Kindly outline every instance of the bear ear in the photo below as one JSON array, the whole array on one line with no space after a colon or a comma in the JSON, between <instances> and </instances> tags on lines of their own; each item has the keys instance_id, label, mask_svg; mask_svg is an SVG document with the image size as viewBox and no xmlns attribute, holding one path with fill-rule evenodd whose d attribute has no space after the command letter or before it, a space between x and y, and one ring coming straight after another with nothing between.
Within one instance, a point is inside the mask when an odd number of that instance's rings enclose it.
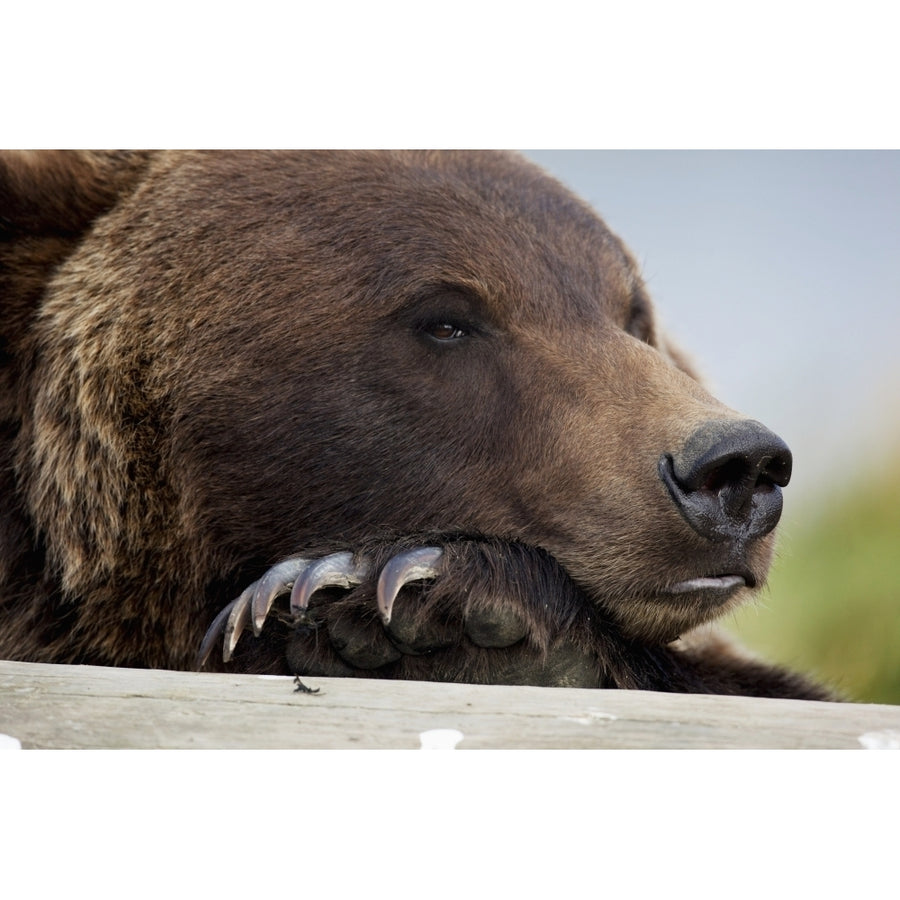
<instances>
[{"instance_id":1,"label":"bear ear","mask_svg":"<svg viewBox=\"0 0 900 900\"><path fill-rule=\"evenodd\" d=\"M132 187L148 161L148 154L134 151L17 151L0 152L0 234L45 234L70 235L80 233L98 216L112 207L124 191Z\"/></svg>"}]
</instances>

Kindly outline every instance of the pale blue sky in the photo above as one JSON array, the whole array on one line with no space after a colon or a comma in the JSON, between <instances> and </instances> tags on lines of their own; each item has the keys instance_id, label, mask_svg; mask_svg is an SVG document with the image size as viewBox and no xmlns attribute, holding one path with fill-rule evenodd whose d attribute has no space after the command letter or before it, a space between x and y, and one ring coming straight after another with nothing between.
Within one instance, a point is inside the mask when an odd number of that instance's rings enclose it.
<instances>
[{"instance_id":1,"label":"pale blue sky","mask_svg":"<svg viewBox=\"0 0 900 900\"><path fill-rule=\"evenodd\" d=\"M795 452L795 475L787 499L815 500L821 489L858 467L900 450L900 151L526 151L528 155L593 205L639 260L665 327L693 356L721 400L779 431Z\"/></svg>"}]
</instances>

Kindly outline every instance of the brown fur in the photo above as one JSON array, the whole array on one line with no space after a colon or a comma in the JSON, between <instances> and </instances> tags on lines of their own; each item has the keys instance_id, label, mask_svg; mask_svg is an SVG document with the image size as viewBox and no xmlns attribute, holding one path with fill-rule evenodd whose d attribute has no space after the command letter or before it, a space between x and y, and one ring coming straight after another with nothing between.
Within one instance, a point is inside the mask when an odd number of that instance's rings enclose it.
<instances>
[{"instance_id":1,"label":"brown fur","mask_svg":"<svg viewBox=\"0 0 900 900\"><path fill-rule=\"evenodd\" d=\"M454 611L462 603L513 607L529 624L528 647L544 655L563 639L597 659L597 683L622 686L824 697L819 689L758 663L670 642L746 598L743 588L721 606L659 599L669 584L726 568L737 550L706 540L685 524L656 474L660 454L682 447L705 421L742 421L708 394L658 332L649 299L631 256L588 207L538 170L513 155L474 153L175 153L10 155L0 161L0 289L2 293L2 431L0 435L0 656L30 660L191 668L201 636L217 611L270 565L291 554L365 548L386 558L398 547L438 541L457 554L457 568L417 602L417 622L446 620L447 659L412 651L374 675L498 681L521 649L467 648ZM323 632L312 637L273 627L267 640L243 639L237 669L283 671L287 660L310 671L359 673L339 661ZM356 633L384 642L370 609L371 584L318 605L332 640ZM741 544L741 563L760 586L772 556L772 534ZM437 346L424 332L443 321L464 322L471 332L459 346Z\"/></svg>"}]
</instances>

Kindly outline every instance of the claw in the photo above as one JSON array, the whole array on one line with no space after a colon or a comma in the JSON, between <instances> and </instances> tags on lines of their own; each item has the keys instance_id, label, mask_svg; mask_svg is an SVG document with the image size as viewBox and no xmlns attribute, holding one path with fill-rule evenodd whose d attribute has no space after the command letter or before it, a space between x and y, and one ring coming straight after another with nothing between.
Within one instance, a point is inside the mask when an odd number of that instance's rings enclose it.
<instances>
[{"instance_id":1,"label":"claw","mask_svg":"<svg viewBox=\"0 0 900 900\"><path fill-rule=\"evenodd\" d=\"M290 590L292 586L303 574L310 565L309 560L300 557L286 560L273 567L256 583L251 605L253 631L255 635L259 636L267 616L276 597Z\"/></svg>"},{"instance_id":2,"label":"claw","mask_svg":"<svg viewBox=\"0 0 900 900\"><path fill-rule=\"evenodd\" d=\"M440 573L438 565L444 552L440 548L425 547L415 549L398 555L390 559L380 574L377 587L377 604L382 620L385 625L390 623L394 600L404 585L415 580L434 578Z\"/></svg>"},{"instance_id":3,"label":"claw","mask_svg":"<svg viewBox=\"0 0 900 900\"><path fill-rule=\"evenodd\" d=\"M293 615L302 619L305 615L312 594L321 588L331 586L347 588L360 584L371 572L371 565L366 558L355 559L351 552L339 552L312 562L303 558L288 559L276 565L242 592L240 596L218 614L207 631L199 648L197 660L198 669L204 665L219 637L223 638L223 661L229 662L244 630L250 622L254 633L259 636L275 598L291 589L290 609ZM389 624L394 600L404 585L413 581L436 577L439 573L438 564L443 554L440 548L424 547L402 553L390 559L381 572L377 588L377 605L384 624Z\"/></svg>"},{"instance_id":4,"label":"claw","mask_svg":"<svg viewBox=\"0 0 900 900\"><path fill-rule=\"evenodd\" d=\"M231 605L231 611L225 626L224 635L223 661L228 662L231 658L240 637L249 620L250 604L255 588L255 582L243 592Z\"/></svg>"},{"instance_id":5,"label":"claw","mask_svg":"<svg viewBox=\"0 0 900 900\"><path fill-rule=\"evenodd\" d=\"M322 558L311 564L295 582L292 590L290 603L291 613L297 616L302 616L308 607L310 597L315 591L328 586L334 586L346 588L360 584L369 573L370 567L367 559L361 559L355 563L351 552L340 552Z\"/></svg>"},{"instance_id":6,"label":"claw","mask_svg":"<svg viewBox=\"0 0 900 900\"><path fill-rule=\"evenodd\" d=\"M197 662L197 669L202 668L208 659L214 645L222 634L225 627L225 623L237 601L234 601L221 610L208 629L202 641L198 651Z\"/></svg>"}]
</instances>

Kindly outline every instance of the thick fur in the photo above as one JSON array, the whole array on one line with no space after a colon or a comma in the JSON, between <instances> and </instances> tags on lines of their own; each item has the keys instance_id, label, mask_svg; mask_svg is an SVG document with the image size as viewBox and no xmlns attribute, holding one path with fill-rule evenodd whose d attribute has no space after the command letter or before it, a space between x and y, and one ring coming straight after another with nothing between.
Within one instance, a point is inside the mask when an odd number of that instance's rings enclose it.
<instances>
[{"instance_id":1,"label":"thick fur","mask_svg":"<svg viewBox=\"0 0 900 900\"><path fill-rule=\"evenodd\" d=\"M217 611L283 557L349 549L383 561L400 548L439 543L452 563L430 589L405 591L398 600L397 633L387 634L374 614L373 585L317 597L313 609L323 627L313 632L273 620L260 638L243 637L231 666L239 670L605 686L822 698L827 692L693 632L749 595L743 588L721 604L665 595L672 584L741 565L751 585L763 585L772 554L772 534L731 546L703 539L678 513L656 471L660 455L681 448L704 422L742 420L708 394L657 328L650 301L630 254L588 207L539 170L514 155L439 152L79 153L8 154L0 160L0 379L0 656L39 661L192 668L201 637ZM467 637L466 622L482 616L523 622L524 639L505 647L478 646Z\"/></svg>"}]
</instances>

